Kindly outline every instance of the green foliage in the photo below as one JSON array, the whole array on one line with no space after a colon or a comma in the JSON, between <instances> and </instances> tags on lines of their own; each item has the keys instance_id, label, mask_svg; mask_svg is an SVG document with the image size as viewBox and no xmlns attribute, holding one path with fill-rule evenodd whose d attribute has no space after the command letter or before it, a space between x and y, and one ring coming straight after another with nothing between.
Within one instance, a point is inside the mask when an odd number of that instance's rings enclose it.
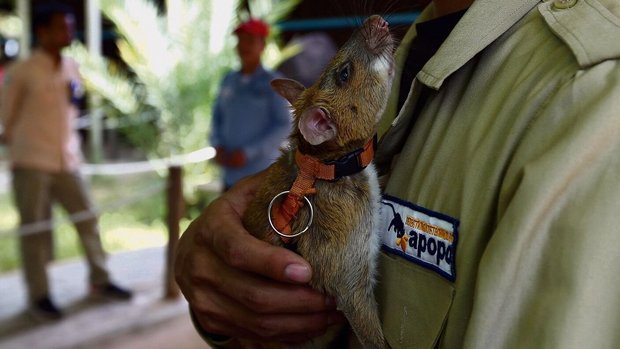
<instances>
[{"instance_id":1,"label":"green foliage","mask_svg":"<svg viewBox=\"0 0 620 349\"><path fill-rule=\"evenodd\" d=\"M0 14L0 35L5 37L16 38L20 37L22 34L22 20L15 15L2 12Z\"/></svg>"},{"instance_id":2,"label":"green foliage","mask_svg":"<svg viewBox=\"0 0 620 349\"><path fill-rule=\"evenodd\" d=\"M85 80L90 91L102 97L102 103L107 115L115 115L153 120L147 123L128 129L129 138L151 155L159 157L189 152L205 146L209 127L212 105L224 73L235 67L234 41L231 33L239 18L249 16L248 11L235 13L241 0L220 1L216 0L170 0L166 2L166 14L160 13L156 5L150 0L100 0L103 14L114 23L119 36L117 43L121 57L130 70L130 74L124 74L102 58L89 57L82 47L74 46L70 52L81 63ZM264 18L270 23L280 20L292 10L299 0L256 0L248 3L253 16ZM264 58L265 66L272 67L284 57L296 54L296 48L281 50L275 44L278 33L274 30Z\"/></svg>"},{"instance_id":3,"label":"green foliage","mask_svg":"<svg viewBox=\"0 0 620 349\"><path fill-rule=\"evenodd\" d=\"M139 92L135 91L137 87L128 75L116 66L101 56L90 55L85 46L76 41L65 52L71 56L79 62L81 74L87 77L85 80L85 85L88 90L94 91L106 100L114 101L114 109L109 109L105 111L108 113L131 115L137 113L140 103L137 98Z\"/></svg>"}]
</instances>

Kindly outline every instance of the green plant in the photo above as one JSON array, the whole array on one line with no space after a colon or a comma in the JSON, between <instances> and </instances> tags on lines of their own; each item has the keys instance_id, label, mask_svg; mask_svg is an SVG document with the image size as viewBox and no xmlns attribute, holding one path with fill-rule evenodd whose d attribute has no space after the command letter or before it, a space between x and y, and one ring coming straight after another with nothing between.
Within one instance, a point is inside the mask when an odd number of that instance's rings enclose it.
<instances>
[{"instance_id":1,"label":"green plant","mask_svg":"<svg viewBox=\"0 0 620 349\"><path fill-rule=\"evenodd\" d=\"M69 52L84 66L83 75L90 91L102 97L102 103L108 115L116 115L145 118L145 113L152 122L129 130L129 137L150 154L159 157L188 152L205 147L212 107L222 76L236 65L231 30L238 21L250 15L249 11L241 10L240 0L223 1L211 0L196 1L186 0L166 1L166 14L160 13L156 5L148 0L101 0L103 14L114 23L119 36L117 43L121 57L130 69L130 74L124 74L101 58L94 58L84 54L85 50L76 46ZM292 10L299 0L258 0L249 2L249 9L253 16L261 17L272 23L281 19ZM279 49L276 43L279 33L274 30L264 58L265 66L272 67L284 57L295 54L296 48Z\"/></svg>"}]
</instances>

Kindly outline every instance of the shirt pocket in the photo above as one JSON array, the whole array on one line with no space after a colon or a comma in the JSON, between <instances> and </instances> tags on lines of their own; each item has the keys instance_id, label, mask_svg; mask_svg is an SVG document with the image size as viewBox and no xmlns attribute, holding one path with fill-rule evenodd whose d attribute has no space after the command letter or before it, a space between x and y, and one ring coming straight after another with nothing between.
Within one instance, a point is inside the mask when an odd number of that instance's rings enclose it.
<instances>
[{"instance_id":1,"label":"shirt pocket","mask_svg":"<svg viewBox=\"0 0 620 349\"><path fill-rule=\"evenodd\" d=\"M431 348L435 347L442 333L446 319L454 297L454 285L447 280L433 272L397 256L391 255L383 251L380 255L379 268L379 282L376 293L379 305L384 334L392 349Z\"/></svg>"}]
</instances>

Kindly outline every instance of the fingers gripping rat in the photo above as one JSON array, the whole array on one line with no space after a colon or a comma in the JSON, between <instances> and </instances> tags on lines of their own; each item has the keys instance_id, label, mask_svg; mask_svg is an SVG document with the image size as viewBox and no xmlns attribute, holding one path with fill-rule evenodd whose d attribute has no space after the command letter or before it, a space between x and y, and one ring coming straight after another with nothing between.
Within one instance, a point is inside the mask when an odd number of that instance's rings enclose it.
<instances>
[{"instance_id":1,"label":"fingers gripping rat","mask_svg":"<svg viewBox=\"0 0 620 349\"><path fill-rule=\"evenodd\" d=\"M371 162L377 123L385 108L394 72L393 50L394 44L386 20L375 15L368 18L339 51L325 69L317 82L308 88L293 80L279 79L272 81L272 87L292 104L294 115L294 126L289 138L289 146L269 169L267 178L244 214L243 223L252 234L268 242L295 250L309 262L313 269L312 287L336 298L339 309L343 312L360 343L366 348L387 348L382 332L373 290L376 277L376 264L380 243L374 232L379 209L380 193L376 170ZM270 348L326 348L338 346L334 342L345 329L332 329L322 337L298 345L270 344Z\"/></svg>"}]
</instances>

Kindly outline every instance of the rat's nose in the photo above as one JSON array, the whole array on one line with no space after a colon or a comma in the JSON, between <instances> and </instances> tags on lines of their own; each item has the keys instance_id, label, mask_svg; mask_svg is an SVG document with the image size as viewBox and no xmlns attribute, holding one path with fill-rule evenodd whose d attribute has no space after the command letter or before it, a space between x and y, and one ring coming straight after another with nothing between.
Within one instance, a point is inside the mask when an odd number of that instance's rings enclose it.
<instances>
[{"instance_id":1,"label":"rat's nose","mask_svg":"<svg viewBox=\"0 0 620 349\"><path fill-rule=\"evenodd\" d=\"M371 27L375 27L383 30L388 29L389 24L385 19L378 15L372 15L368 20Z\"/></svg>"},{"instance_id":2,"label":"rat's nose","mask_svg":"<svg viewBox=\"0 0 620 349\"><path fill-rule=\"evenodd\" d=\"M390 35L389 26L388 22L379 15L371 15L364 23L361 32L362 33L361 37L370 53L377 54L381 54L392 50L392 39Z\"/></svg>"},{"instance_id":3,"label":"rat's nose","mask_svg":"<svg viewBox=\"0 0 620 349\"><path fill-rule=\"evenodd\" d=\"M388 29L389 23L384 19L380 17L379 17L377 25L380 29Z\"/></svg>"}]
</instances>

